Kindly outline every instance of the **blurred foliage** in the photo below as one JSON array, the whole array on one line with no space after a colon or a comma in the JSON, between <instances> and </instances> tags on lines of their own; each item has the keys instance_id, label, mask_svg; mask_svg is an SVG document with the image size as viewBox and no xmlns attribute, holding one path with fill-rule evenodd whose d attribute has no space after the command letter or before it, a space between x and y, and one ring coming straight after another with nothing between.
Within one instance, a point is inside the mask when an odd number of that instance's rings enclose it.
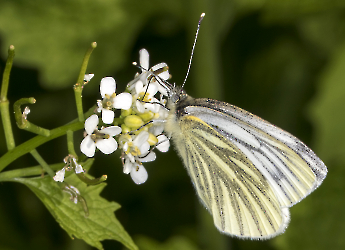
<instances>
[{"instance_id":1,"label":"blurred foliage","mask_svg":"<svg viewBox=\"0 0 345 250\"><path fill-rule=\"evenodd\" d=\"M243 241L219 234L213 226L210 216L203 216L204 210L198 202L190 180L173 150L165 154L159 153L156 162L146 164L150 177L144 185L136 186L129 177L123 174L118 154L108 156L97 154L91 173L97 176L108 174L107 186L101 194L104 198L118 202L122 207L115 214L130 236L145 235L137 240L142 249L172 249L176 246L185 249L345 249L345 217L341 210L344 206L345 174L343 153L345 149L345 121L342 108L345 104L345 76L342 72L345 67L345 1L321 0L229 0L145 1L123 0L83 1L79 0L51 1L17 1L1 0L0 5L0 24L1 72L3 68L7 49L12 43L16 48L15 64L11 76L8 99L12 102L22 97L34 96L38 104L32 105L30 117L34 123L47 128L54 128L77 118L72 87L75 82L85 51L91 42L96 41L98 45L91 57L88 71L96 75L84 90L84 109L91 107L99 97L98 82L103 76L114 76L121 91L137 70L130 63L138 60L138 50L144 47L149 50L151 65L163 61L167 62L173 76L172 81L180 84L184 79L198 18L201 12L206 13L199 35L190 76L185 88L191 96L216 98L234 104L252 112L292 133L309 145L325 162L329 169L329 174L320 188L299 204L291 208L291 223L284 234L267 241ZM61 229L40 201L24 186L13 183L0 183L0 249L89 249L86 244L78 240L71 241L67 234ZM60 162L67 155L66 138L59 138L39 148L40 152L49 164ZM38 164L29 156L24 156L13 163L8 169L30 166ZM14 128L17 145L32 137L30 133ZM105 240L103 246L107 249L122 249L121 244ZM1 155L6 152L5 143L0 144ZM82 131L75 136L76 142L81 141ZM0 132L0 141L4 143L4 135Z\"/></svg>"}]
</instances>

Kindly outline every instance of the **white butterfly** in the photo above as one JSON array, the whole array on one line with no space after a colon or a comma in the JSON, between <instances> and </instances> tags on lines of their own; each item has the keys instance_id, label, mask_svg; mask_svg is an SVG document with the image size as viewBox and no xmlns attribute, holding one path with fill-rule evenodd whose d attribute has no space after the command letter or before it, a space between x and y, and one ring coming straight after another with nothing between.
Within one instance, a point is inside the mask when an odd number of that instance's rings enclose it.
<instances>
[{"instance_id":1,"label":"white butterfly","mask_svg":"<svg viewBox=\"0 0 345 250\"><path fill-rule=\"evenodd\" d=\"M326 176L327 169L323 162L302 142L291 134L244 110L224 102L210 99L195 99L187 95L182 88L167 85L169 92L168 105L170 112L165 128L166 132L170 133L176 149L181 157L202 203L212 215L215 225L221 232L242 238L265 239L273 237L284 232L290 220L289 207L297 203L318 187Z\"/></svg>"},{"instance_id":2,"label":"white butterfly","mask_svg":"<svg viewBox=\"0 0 345 250\"><path fill-rule=\"evenodd\" d=\"M320 158L301 141L289 133L254 115L242 109L224 102L210 99L195 99L186 94L183 88L172 85L158 77L157 73L164 69L158 69L149 73L167 90L169 114L164 130L171 138L191 178L201 202L212 215L215 225L221 232L241 238L262 239L268 239L284 232L290 220L289 208L304 198L318 187L327 175L327 168ZM201 14L196 35L197 37L201 21L205 14ZM192 53L192 57L196 41L195 38ZM190 63L187 74L186 81L190 67Z\"/></svg>"}]
</instances>

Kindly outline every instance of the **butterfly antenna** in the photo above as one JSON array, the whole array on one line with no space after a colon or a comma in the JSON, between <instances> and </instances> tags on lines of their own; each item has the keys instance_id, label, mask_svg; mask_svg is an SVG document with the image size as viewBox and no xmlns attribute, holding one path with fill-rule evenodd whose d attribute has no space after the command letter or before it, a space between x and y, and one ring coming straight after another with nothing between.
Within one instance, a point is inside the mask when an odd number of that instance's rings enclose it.
<instances>
[{"instance_id":1,"label":"butterfly antenna","mask_svg":"<svg viewBox=\"0 0 345 250\"><path fill-rule=\"evenodd\" d=\"M196 33L193 45L191 54L188 67L186 76L182 85L182 89L183 88L185 84L189 74L191 66L191 64L194 52L196 44L199 31L201 25L201 21L202 21L205 15L205 13L202 13L199 20Z\"/></svg>"},{"instance_id":2,"label":"butterfly antenna","mask_svg":"<svg viewBox=\"0 0 345 250\"><path fill-rule=\"evenodd\" d=\"M171 91L172 88L176 86L173 86L167 81L161 78L153 72L149 70L145 69L140 65L139 66L137 62L132 62L132 66L133 65L142 70L142 71L146 71L147 72L156 79L159 84L165 88L168 92Z\"/></svg>"}]
</instances>

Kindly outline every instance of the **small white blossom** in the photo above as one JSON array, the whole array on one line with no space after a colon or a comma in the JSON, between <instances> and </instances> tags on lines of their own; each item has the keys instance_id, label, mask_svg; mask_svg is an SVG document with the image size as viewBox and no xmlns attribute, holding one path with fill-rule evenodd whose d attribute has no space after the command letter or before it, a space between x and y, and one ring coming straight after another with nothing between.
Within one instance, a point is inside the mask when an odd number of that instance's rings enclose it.
<instances>
[{"instance_id":1,"label":"small white blossom","mask_svg":"<svg viewBox=\"0 0 345 250\"><path fill-rule=\"evenodd\" d=\"M72 158L75 165L75 173L77 174L85 172L81 165L77 163L76 158L72 157L74 158Z\"/></svg>"},{"instance_id":2,"label":"small white blossom","mask_svg":"<svg viewBox=\"0 0 345 250\"><path fill-rule=\"evenodd\" d=\"M91 115L85 122L85 130L87 135L81 143L80 148L85 155L89 157L94 157L96 147L105 154L110 154L114 152L117 148L117 141L112 137L120 133L121 133L121 128L117 126L113 126L98 130L97 126L99 121L97 115Z\"/></svg>"},{"instance_id":3,"label":"small white blossom","mask_svg":"<svg viewBox=\"0 0 345 250\"><path fill-rule=\"evenodd\" d=\"M64 168L59 171L55 173L57 174L53 177L54 181L56 181L63 182L64 180L65 172L65 168Z\"/></svg>"},{"instance_id":4,"label":"small white blossom","mask_svg":"<svg viewBox=\"0 0 345 250\"><path fill-rule=\"evenodd\" d=\"M22 114L22 118L26 120L27 120L27 117L30 112L30 108L27 106L26 106Z\"/></svg>"},{"instance_id":5,"label":"small white blossom","mask_svg":"<svg viewBox=\"0 0 345 250\"><path fill-rule=\"evenodd\" d=\"M84 76L84 80L86 83L90 81L94 76L94 74L85 74Z\"/></svg>"},{"instance_id":6,"label":"small white blossom","mask_svg":"<svg viewBox=\"0 0 345 250\"><path fill-rule=\"evenodd\" d=\"M168 67L166 63L160 63L155 65L149 69L149 54L147 50L142 48L139 52L139 57L140 65L142 69L142 73L135 78L135 79L128 83L127 87L131 91L135 88L138 82L141 81L144 87L148 84L148 79L150 79L150 86L151 84L156 86L159 92L166 96L167 96L167 91L159 82L169 79L170 75L168 69ZM153 72L153 74L158 77L150 77L151 73L149 72Z\"/></svg>"},{"instance_id":7,"label":"small white blossom","mask_svg":"<svg viewBox=\"0 0 345 250\"><path fill-rule=\"evenodd\" d=\"M138 111L138 112L143 113L146 111L151 111L155 113L159 112L160 107L161 108L159 100L154 97L156 94L158 90L157 86L153 84L148 84L150 85L143 86L141 81L136 82L135 92L137 93L136 96L138 96L138 100L136 102L136 107Z\"/></svg>"},{"instance_id":8,"label":"small white blossom","mask_svg":"<svg viewBox=\"0 0 345 250\"><path fill-rule=\"evenodd\" d=\"M142 164L138 164L137 162L132 163L130 159L126 157L124 160L123 172L126 174L130 174L130 175L132 179L136 184L140 184L144 183L147 179L148 178L148 174L146 170L143 166Z\"/></svg>"},{"instance_id":9,"label":"small white blossom","mask_svg":"<svg viewBox=\"0 0 345 250\"><path fill-rule=\"evenodd\" d=\"M122 109L127 110L131 107L132 103L132 98L131 94L127 93L122 93L116 96L116 83L114 78L110 77L106 77L101 80L100 88L100 92L103 99L102 101L100 100L97 101L98 107L98 112L102 112L102 121L106 124L110 124L113 122L114 118L114 113L112 109L113 108L118 109Z\"/></svg>"}]
</instances>

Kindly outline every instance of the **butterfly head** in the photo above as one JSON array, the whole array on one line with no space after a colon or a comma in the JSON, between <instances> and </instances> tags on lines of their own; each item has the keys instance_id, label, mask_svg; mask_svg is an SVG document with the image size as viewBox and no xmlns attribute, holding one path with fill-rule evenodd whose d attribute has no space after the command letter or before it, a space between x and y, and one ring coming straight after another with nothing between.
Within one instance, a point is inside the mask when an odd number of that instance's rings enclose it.
<instances>
[{"instance_id":1,"label":"butterfly head","mask_svg":"<svg viewBox=\"0 0 345 250\"><path fill-rule=\"evenodd\" d=\"M168 92L169 101L172 103L176 103L175 104L187 98L188 95L187 94L183 88L179 86L175 86L171 88L170 88Z\"/></svg>"}]
</instances>

